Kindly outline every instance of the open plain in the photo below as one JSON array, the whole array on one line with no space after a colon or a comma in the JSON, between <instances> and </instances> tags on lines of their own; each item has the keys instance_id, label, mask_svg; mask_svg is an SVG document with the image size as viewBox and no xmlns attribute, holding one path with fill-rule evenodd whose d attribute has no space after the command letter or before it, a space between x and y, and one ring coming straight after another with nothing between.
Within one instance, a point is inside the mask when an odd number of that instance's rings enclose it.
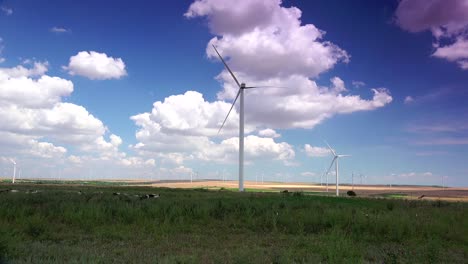
<instances>
[{"instance_id":1,"label":"open plain","mask_svg":"<svg viewBox=\"0 0 468 264\"><path fill-rule=\"evenodd\" d=\"M468 257L468 203L462 202L466 197L466 189L403 186L387 188L383 186L355 186L357 197L346 197L347 186L343 186L342 197L334 197L332 187L327 196L323 187L306 184L293 184L273 183L255 184L247 182L247 192L239 193L236 189L236 182L209 181L185 182L147 182L141 181L97 182L60 182L39 181L14 184L0 183L0 262L11 263L245 263L464 263Z\"/></svg>"},{"instance_id":2,"label":"open plain","mask_svg":"<svg viewBox=\"0 0 468 264\"><path fill-rule=\"evenodd\" d=\"M400 185L360 185L356 184L354 187L350 185L340 185L340 191L341 195L346 196L346 191L353 190L358 196L365 197L378 197L395 198L418 199L432 200L439 199L447 201L468 201L468 188L464 187L454 187L422 186ZM261 183L253 181L245 181L245 187L248 191L282 191L287 190L291 192L297 192L297 191L322 195L335 195L335 184L328 184L328 194L326 185L306 183L297 183L267 182ZM201 180L192 182L188 181L145 182L143 181L133 181L132 185L141 182L141 185L157 187L180 188L190 188L225 189L234 190L238 188L237 181Z\"/></svg>"}]
</instances>

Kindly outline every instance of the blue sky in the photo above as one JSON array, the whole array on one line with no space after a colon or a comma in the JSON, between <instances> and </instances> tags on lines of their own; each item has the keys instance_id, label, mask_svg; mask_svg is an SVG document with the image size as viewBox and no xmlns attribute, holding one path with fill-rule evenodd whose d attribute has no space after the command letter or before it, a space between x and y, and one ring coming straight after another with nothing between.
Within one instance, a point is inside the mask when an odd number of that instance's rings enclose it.
<instances>
[{"instance_id":1,"label":"blue sky","mask_svg":"<svg viewBox=\"0 0 468 264\"><path fill-rule=\"evenodd\" d=\"M182 179L194 172L205 178L215 178L222 174L234 181L237 177L237 110L230 118L226 128L218 137L216 133L233 100L234 85L211 49L211 44L215 44L241 80L250 83L285 86L288 90L250 91L246 94L247 155L246 178L252 180L263 173L265 180L317 182L331 161L331 155L326 153L324 138L340 153L353 155L340 162L341 179L349 183L352 172L365 174L367 183L420 184L441 184L443 176L451 186L468 186L468 107L466 103L468 96L468 14L466 1L300 1L241 1L234 7L228 6L229 1L176 1L172 2L124 1L0 1L0 115L4 121L0 125L0 175L11 175L10 158L17 161L24 177L167 178ZM436 14L442 7L450 14L446 16Z\"/></svg>"}]
</instances>

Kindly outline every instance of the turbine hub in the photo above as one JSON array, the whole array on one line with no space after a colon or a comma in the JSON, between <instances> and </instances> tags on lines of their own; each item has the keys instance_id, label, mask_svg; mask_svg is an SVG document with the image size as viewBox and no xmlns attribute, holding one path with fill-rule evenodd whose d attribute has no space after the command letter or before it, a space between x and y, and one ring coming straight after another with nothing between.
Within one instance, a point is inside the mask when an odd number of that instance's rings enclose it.
<instances>
[{"instance_id":1,"label":"turbine hub","mask_svg":"<svg viewBox=\"0 0 468 264\"><path fill-rule=\"evenodd\" d=\"M245 83L241 83L241 89L244 89L246 87Z\"/></svg>"}]
</instances>

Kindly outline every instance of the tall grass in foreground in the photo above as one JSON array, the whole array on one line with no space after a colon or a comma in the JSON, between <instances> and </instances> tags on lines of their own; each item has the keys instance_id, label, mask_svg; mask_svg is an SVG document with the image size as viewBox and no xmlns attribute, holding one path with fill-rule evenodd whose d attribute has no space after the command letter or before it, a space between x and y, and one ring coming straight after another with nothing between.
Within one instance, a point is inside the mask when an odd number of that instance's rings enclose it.
<instances>
[{"instance_id":1,"label":"tall grass in foreground","mask_svg":"<svg viewBox=\"0 0 468 264\"><path fill-rule=\"evenodd\" d=\"M306 196L300 193L287 194L273 193L240 193L225 191L158 189L143 187L96 187L26 186L16 185L17 193L6 192L0 193L0 262L28 263L49 262L87 263L91 262L108 263L289 263L297 262L318 263L464 263L468 257L468 204L439 202ZM157 192L161 196L157 199L140 199L138 195ZM39 193L26 193L30 189L39 189ZM0 185L0 190L12 187L5 185ZM126 193L114 196L113 192Z\"/></svg>"}]
</instances>

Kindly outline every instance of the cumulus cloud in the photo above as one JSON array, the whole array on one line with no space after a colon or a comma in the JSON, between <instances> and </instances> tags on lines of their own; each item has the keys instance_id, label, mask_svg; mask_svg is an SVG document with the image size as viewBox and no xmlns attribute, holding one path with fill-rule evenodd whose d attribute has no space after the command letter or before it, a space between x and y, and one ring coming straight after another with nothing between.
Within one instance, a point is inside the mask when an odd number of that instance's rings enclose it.
<instances>
[{"instance_id":1,"label":"cumulus cloud","mask_svg":"<svg viewBox=\"0 0 468 264\"><path fill-rule=\"evenodd\" d=\"M311 146L310 144L305 144L304 146L304 150L307 156L312 157L326 157L331 155L329 148Z\"/></svg>"},{"instance_id":2,"label":"cumulus cloud","mask_svg":"<svg viewBox=\"0 0 468 264\"><path fill-rule=\"evenodd\" d=\"M70 58L69 65L63 67L69 74L74 75L78 75L86 77L93 80L118 79L122 77L127 75L125 64L121 58L117 58L109 57L104 53L100 53L93 51L82 51L75 55Z\"/></svg>"},{"instance_id":3,"label":"cumulus cloud","mask_svg":"<svg viewBox=\"0 0 468 264\"><path fill-rule=\"evenodd\" d=\"M281 6L281 1L270 1L266 0L252 1L243 0L237 1L234 7L230 1L203 0L205 1L195 1L184 16L191 18L200 17L207 17L208 25L213 33L218 36L211 39L207 48L208 57L218 58L210 45L216 45L223 55L230 58L229 63L235 71L240 69L255 77L270 77L274 75L282 75L301 74L306 76L313 77L332 68L337 62L349 60L349 55L333 43L322 40L325 32L317 28L312 24L301 25L301 10L295 7L286 8Z\"/></svg>"},{"instance_id":4,"label":"cumulus cloud","mask_svg":"<svg viewBox=\"0 0 468 264\"><path fill-rule=\"evenodd\" d=\"M55 146L51 143L45 142L40 142L33 140L29 141L31 149L31 154L45 158L57 158L62 156L68 151L63 147L59 146Z\"/></svg>"},{"instance_id":5,"label":"cumulus cloud","mask_svg":"<svg viewBox=\"0 0 468 264\"><path fill-rule=\"evenodd\" d=\"M452 1L438 0L427 1L425 0L401 0L395 13L395 22L403 29L415 33L430 30L435 39L435 43L433 45L436 49L432 56L445 59L456 62L462 69L468 69L468 55L466 51L468 46L468 2L464 0L450 0Z\"/></svg>"},{"instance_id":6,"label":"cumulus cloud","mask_svg":"<svg viewBox=\"0 0 468 264\"><path fill-rule=\"evenodd\" d=\"M154 102L152 111L130 117L140 128L135 135L139 142L132 147L142 154L151 154L176 164L180 164L185 160L194 160L215 161L225 163L230 163L237 160L238 146L238 138L232 136L237 134L238 114L234 112L225 126L222 136L227 138L218 143L211 138L216 137L219 128L226 114L229 110L230 104L222 101L206 102L199 92L189 91L182 95L171 96L162 101ZM266 158L286 161L294 158L294 150L289 144L282 142L274 142L271 131L266 130L262 132L270 135L262 137L250 135L245 138L245 145L246 159L259 159ZM255 131L247 126L246 133Z\"/></svg>"},{"instance_id":7,"label":"cumulus cloud","mask_svg":"<svg viewBox=\"0 0 468 264\"><path fill-rule=\"evenodd\" d=\"M331 83L332 83L331 87L333 91L334 92L338 94L339 93L347 91L346 87L345 89L344 81L338 77L334 77L330 79Z\"/></svg>"},{"instance_id":8,"label":"cumulus cloud","mask_svg":"<svg viewBox=\"0 0 468 264\"><path fill-rule=\"evenodd\" d=\"M323 121L337 114L373 110L384 106L392 101L389 91L383 88L373 90L374 96L369 101L356 95L346 95L347 90L344 81L336 76L331 79L330 87L321 87L311 79L333 68L338 62L349 62L349 55L336 45L323 39L326 33L312 24L303 25L301 19L302 11L295 7L284 8L281 1L249 1L245 0L237 1L235 7L228 1L203 0L192 3L185 15L189 18L202 17L207 19L208 26L216 36L209 41L206 50L208 57L218 61L217 55L211 46L214 45L226 59L238 78L249 85L288 87L281 89L249 89L245 94L246 122L257 127L284 128L312 128ZM216 78L223 86L223 90L217 94L218 100L233 100L237 93L238 88L227 71L223 70ZM256 14L248 17L248 13Z\"/></svg>"},{"instance_id":9,"label":"cumulus cloud","mask_svg":"<svg viewBox=\"0 0 468 264\"><path fill-rule=\"evenodd\" d=\"M346 52L331 42L324 40L325 32L311 24L301 25L301 11L295 7L286 8L281 6L281 1L238 1L234 7L230 1L203 0L194 2L185 14L187 18L205 17L212 34L217 35L207 43L206 52L209 58L219 60L211 46L215 45L228 62L240 80L251 85L286 87L267 89L248 89L245 95L246 130L245 147L246 163L259 159L280 160L286 165L294 164L295 151L290 144L276 140L281 136L273 129L311 128L335 115L376 109L384 106L393 100L389 92L386 88L374 88L367 99L357 95L348 95L344 80L336 76L331 79L329 86L320 86L312 79L322 73L331 69L339 62L348 62L350 57ZM204 99L202 94L192 91L177 95L173 95L155 103L150 111L130 117L139 128L136 135L138 142L130 147L142 156L157 156L162 163L182 164L189 160L195 160L236 163L238 153L238 127L239 117L238 104L232 112L219 136L218 130L230 107L231 102L236 96L238 88L227 71L223 70L216 78L222 84L222 90L217 93L217 100L210 102Z\"/></svg>"},{"instance_id":10,"label":"cumulus cloud","mask_svg":"<svg viewBox=\"0 0 468 264\"><path fill-rule=\"evenodd\" d=\"M468 62L468 39L458 38L453 44L440 47L434 52L432 56L446 59L450 61L455 61L459 64L462 69L465 69L465 66ZM468 16L468 11L467 14Z\"/></svg>"},{"instance_id":11,"label":"cumulus cloud","mask_svg":"<svg viewBox=\"0 0 468 264\"><path fill-rule=\"evenodd\" d=\"M376 109L385 106L393 100L388 90L384 88L372 89L373 97L366 100L357 95L347 95L337 91L345 87L336 86L341 84L340 79L334 79L336 82L329 87L321 87L314 81L304 76L297 75L281 78L273 78L266 80L251 79L250 76L240 73L239 78L253 84L258 83L278 87L289 87L286 89L250 89L245 92L245 106L246 122L259 126L275 128L312 128L329 118L337 114L341 114L350 113L358 111L367 111ZM234 100L237 89L231 78L224 70L218 77L224 84L224 90L217 94L219 99L227 99Z\"/></svg>"},{"instance_id":12,"label":"cumulus cloud","mask_svg":"<svg viewBox=\"0 0 468 264\"><path fill-rule=\"evenodd\" d=\"M130 157L125 153L118 150L123 141L119 136L109 133L108 129L103 122L91 114L85 107L67 102L63 102L63 98L71 95L75 86L71 81L57 77L46 75L48 63L38 62L31 62L29 68L22 65L10 68L0 68L0 132L0 156L18 157L21 162L26 162L30 168L34 168L35 175L46 175L51 172L46 168L55 167L61 167L65 170L71 170L85 164L96 169L107 167L120 166L124 168L149 168L155 166L155 161L150 158ZM79 170L69 171L70 175L79 175L81 171ZM122 175L125 173L119 170L118 175ZM40 162L45 159L49 162Z\"/></svg>"},{"instance_id":13,"label":"cumulus cloud","mask_svg":"<svg viewBox=\"0 0 468 264\"><path fill-rule=\"evenodd\" d=\"M404 0L400 1L395 14L396 16L396 23L402 28L411 32L419 32L427 30L441 30L442 32L434 35L439 36L443 33L452 35L464 30L468 22L467 11L468 13L468 3L464 0L453 0L449 1L441 0L434 0L430 1L424 0Z\"/></svg>"},{"instance_id":14,"label":"cumulus cloud","mask_svg":"<svg viewBox=\"0 0 468 264\"><path fill-rule=\"evenodd\" d=\"M263 129L258 132L258 135L263 137L276 138L280 137L282 136L275 131L276 130L270 129Z\"/></svg>"},{"instance_id":15,"label":"cumulus cloud","mask_svg":"<svg viewBox=\"0 0 468 264\"><path fill-rule=\"evenodd\" d=\"M11 68L0 68L0 77L4 78L4 79L8 77L16 78L27 77L32 77L44 75L47 72L48 68L48 62L47 61L43 62L30 62L34 64L32 68L27 68L22 65L19 65L15 67Z\"/></svg>"}]
</instances>

